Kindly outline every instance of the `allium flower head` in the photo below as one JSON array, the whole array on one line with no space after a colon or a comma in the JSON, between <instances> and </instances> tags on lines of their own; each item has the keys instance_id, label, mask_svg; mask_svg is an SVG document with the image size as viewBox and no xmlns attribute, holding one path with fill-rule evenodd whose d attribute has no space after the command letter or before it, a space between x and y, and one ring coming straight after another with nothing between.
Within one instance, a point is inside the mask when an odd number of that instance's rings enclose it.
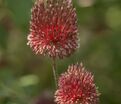
<instances>
[{"instance_id":1,"label":"allium flower head","mask_svg":"<svg viewBox=\"0 0 121 104\"><path fill-rule=\"evenodd\" d=\"M77 21L75 8L73 6L71 0L37 0L34 5L31 12L32 12L30 24L30 33L28 36L28 44L36 53L37 54L42 54L47 55L54 58L56 57L61 58L71 55L77 48L78 47L78 43L77 32L78 34L77 27Z\"/></svg>"},{"instance_id":2,"label":"allium flower head","mask_svg":"<svg viewBox=\"0 0 121 104\"><path fill-rule=\"evenodd\" d=\"M83 64L78 64L70 66L69 66L68 70L64 74L63 73L59 79L57 92L56 90L55 95L55 102L57 102L57 104L98 104L99 100L99 94L96 87L94 83L93 75L89 72L86 71L82 65Z\"/></svg>"}]
</instances>

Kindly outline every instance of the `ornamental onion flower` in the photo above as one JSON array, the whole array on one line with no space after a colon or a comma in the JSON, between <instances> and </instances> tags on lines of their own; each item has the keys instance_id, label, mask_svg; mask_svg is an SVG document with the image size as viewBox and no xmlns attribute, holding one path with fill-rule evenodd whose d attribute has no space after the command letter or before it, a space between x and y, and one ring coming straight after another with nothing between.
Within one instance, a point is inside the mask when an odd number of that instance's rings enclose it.
<instances>
[{"instance_id":1,"label":"ornamental onion flower","mask_svg":"<svg viewBox=\"0 0 121 104\"><path fill-rule=\"evenodd\" d=\"M49 56L53 58L63 58L71 55L78 47L78 39L77 35L78 33L77 24L77 20L75 8L73 6L71 0L37 0L34 5L31 11L30 31L30 32L27 39L28 39L28 43L26 44L30 45L30 46L36 54L41 54Z\"/></svg>"},{"instance_id":2,"label":"ornamental onion flower","mask_svg":"<svg viewBox=\"0 0 121 104\"><path fill-rule=\"evenodd\" d=\"M97 89L94 83L94 79L92 74L90 72L86 71L82 64L77 64L75 65L69 66L67 72L66 72L60 76L58 83L58 88L56 92L55 93L55 102L58 104L98 104L99 100L99 94Z\"/></svg>"}]
</instances>

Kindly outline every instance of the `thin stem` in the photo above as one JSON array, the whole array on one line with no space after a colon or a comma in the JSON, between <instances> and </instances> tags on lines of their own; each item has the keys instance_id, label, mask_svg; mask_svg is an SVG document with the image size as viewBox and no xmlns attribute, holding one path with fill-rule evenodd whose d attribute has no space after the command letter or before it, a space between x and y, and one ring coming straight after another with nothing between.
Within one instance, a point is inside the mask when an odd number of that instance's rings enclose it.
<instances>
[{"instance_id":1,"label":"thin stem","mask_svg":"<svg viewBox=\"0 0 121 104\"><path fill-rule=\"evenodd\" d=\"M54 79L55 81L55 85L57 89L57 74L56 70L57 72L56 67L56 62L54 57L52 61L53 61L53 62L52 66Z\"/></svg>"}]
</instances>

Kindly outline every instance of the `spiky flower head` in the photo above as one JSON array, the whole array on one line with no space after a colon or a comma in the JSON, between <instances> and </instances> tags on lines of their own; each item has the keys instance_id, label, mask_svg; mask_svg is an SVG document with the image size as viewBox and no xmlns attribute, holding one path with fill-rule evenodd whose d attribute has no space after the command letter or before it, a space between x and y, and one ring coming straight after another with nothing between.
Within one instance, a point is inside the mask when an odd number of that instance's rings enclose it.
<instances>
[{"instance_id":1,"label":"spiky flower head","mask_svg":"<svg viewBox=\"0 0 121 104\"><path fill-rule=\"evenodd\" d=\"M92 74L84 69L83 65L81 64L77 64L75 65L69 66L68 70L64 74L63 73L59 79L58 84L58 88L56 92L55 93L55 102L57 102L57 104L98 104L99 100L99 94L97 89L94 83L94 79Z\"/></svg>"},{"instance_id":2,"label":"spiky flower head","mask_svg":"<svg viewBox=\"0 0 121 104\"><path fill-rule=\"evenodd\" d=\"M59 58L63 58L63 57L71 55L77 48L78 46L78 40L77 35L78 31L77 26L77 21L75 8L73 6L71 0L37 0L31 11L32 15L31 14L30 29L30 33L28 36L28 44L36 53L37 54L43 54L54 58L58 57Z\"/></svg>"}]
</instances>

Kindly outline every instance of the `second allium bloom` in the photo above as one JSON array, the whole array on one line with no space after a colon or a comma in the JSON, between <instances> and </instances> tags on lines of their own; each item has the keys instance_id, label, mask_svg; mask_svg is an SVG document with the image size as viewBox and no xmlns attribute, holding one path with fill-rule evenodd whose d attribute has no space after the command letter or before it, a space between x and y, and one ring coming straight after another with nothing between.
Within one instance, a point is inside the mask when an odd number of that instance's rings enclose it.
<instances>
[{"instance_id":1,"label":"second allium bloom","mask_svg":"<svg viewBox=\"0 0 121 104\"><path fill-rule=\"evenodd\" d=\"M78 64L70 66L69 66L68 70L64 74L63 73L59 79L58 86L58 88L55 94L55 100L57 103L58 104L98 104L99 100L99 94L96 87L94 83L93 75L90 72L86 71L82 65L83 64Z\"/></svg>"},{"instance_id":2,"label":"second allium bloom","mask_svg":"<svg viewBox=\"0 0 121 104\"><path fill-rule=\"evenodd\" d=\"M34 7L32 8L32 12L30 24L30 33L28 36L28 44L36 53L37 54L42 54L47 55L53 58L57 58L55 57L61 58L71 55L77 48L78 47L77 26L77 21L75 8L72 5L72 4L71 0L37 0L35 3Z\"/></svg>"}]
</instances>

